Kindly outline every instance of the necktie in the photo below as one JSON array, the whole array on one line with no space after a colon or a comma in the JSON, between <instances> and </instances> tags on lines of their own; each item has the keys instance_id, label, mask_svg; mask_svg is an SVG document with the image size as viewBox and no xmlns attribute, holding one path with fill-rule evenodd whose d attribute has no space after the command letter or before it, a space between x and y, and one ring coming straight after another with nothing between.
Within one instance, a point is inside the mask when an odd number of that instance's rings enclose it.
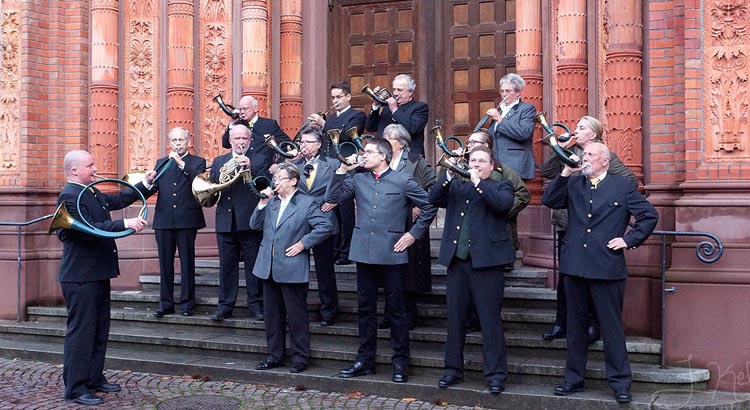
<instances>
[{"instance_id":1,"label":"necktie","mask_svg":"<svg viewBox=\"0 0 750 410\"><path fill-rule=\"evenodd\" d=\"M380 174L376 173L373 173L374 176L376 180L379 180L380 178Z\"/></svg>"},{"instance_id":2,"label":"necktie","mask_svg":"<svg viewBox=\"0 0 750 410\"><path fill-rule=\"evenodd\" d=\"M315 175L315 169L313 164L309 163L305 165L303 173L306 178L306 185L309 191L313 183Z\"/></svg>"},{"instance_id":3,"label":"necktie","mask_svg":"<svg viewBox=\"0 0 750 410\"><path fill-rule=\"evenodd\" d=\"M596 189L597 188L597 184L601 181L600 180L599 178L590 178L590 182L592 186L592 189Z\"/></svg>"}]
</instances>

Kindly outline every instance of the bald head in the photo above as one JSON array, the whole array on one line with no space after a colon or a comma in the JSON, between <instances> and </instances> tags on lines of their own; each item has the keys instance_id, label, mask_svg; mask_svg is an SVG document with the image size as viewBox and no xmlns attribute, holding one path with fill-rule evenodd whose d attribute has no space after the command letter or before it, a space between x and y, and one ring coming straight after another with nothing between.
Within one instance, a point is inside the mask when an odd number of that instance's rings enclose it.
<instances>
[{"instance_id":1,"label":"bald head","mask_svg":"<svg viewBox=\"0 0 750 410\"><path fill-rule=\"evenodd\" d=\"M582 173L587 176L592 177L598 177L606 171L607 171L609 167L610 151L604 143L594 142L587 145L583 153L583 164Z\"/></svg>"},{"instance_id":2,"label":"bald head","mask_svg":"<svg viewBox=\"0 0 750 410\"><path fill-rule=\"evenodd\" d=\"M67 153L64 158L64 174L67 180L73 181L83 184L88 184L95 179L94 175L97 170L94 164L94 159L92 155L86 151L80 150L74 150Z\"/></svg>"}]
</instances>

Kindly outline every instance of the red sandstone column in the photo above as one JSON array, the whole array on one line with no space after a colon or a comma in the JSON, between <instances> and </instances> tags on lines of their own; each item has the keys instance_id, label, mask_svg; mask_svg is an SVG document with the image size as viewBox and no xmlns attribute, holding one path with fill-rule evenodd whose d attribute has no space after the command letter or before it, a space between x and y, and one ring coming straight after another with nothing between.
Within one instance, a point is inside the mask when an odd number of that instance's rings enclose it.
<instances>
[{"instance_id":1,"label":"red sandstone column","mask_svg":"<svg viewBox=\"0 0 750 410\"><path fill-rule=\"evenodd\" d=\"M118 55L119 40L118 35L118 0L92 0L91 5L91 79L89 88L90 96L89 114L90 118L89 149L96 160L99 175L111 177L117 177L118 147L118 72L119 68Z\"/></svg>"},{"instance_id":2,"label":"red sandstone column","mask_svg":"<svg viewBox=\"0 0 750 410\"><path fill-rule=\"evenodd\" d=\"M642 143L642 90L641 86L643 57L642 52L643 39L642 6L640 1L626 0L610 0L606 12L607 25L609 32L604 46L606 51L604 88L605 92L606 126L606 143L633 172L642 178L643 172Z\"/></svg>"},{"instance_id":3,"label":"red sandstone column","mask_svg":"<svg viewBox=\"0 0 750 410\"><path fill-rule=\"evenodd\" d=\"M250 95L257 99L259 104L259 112L263 115L268 115L268 77L270 54L267 34L269 30L269 15L268 4L266 0L242 0L242 7L242 86L242 95Z\"/></svg>"},{"instance_id":4,"label":"red sandstone column","mask_svg":"<svg viewBox=\"0 0 750 410\"><path fill-rule=\"evenodd\" d=\"M200 18L199 39L200 48L198 65L200 70L199 81L201 91L199 101L200 112L199 119L202 123L196 128L195 144L201 147L201 155L210 160L226 151L221 146L221 138L230 120L212 100L217 94L221 94L227 103L233 102L231 84L232 70L231 4L232 0L200 0L199 14Z\"/></svg>"},{"instance_id":5,"label":"red sandstone column","mask_svg":"<svg viewBox=\"0 0 750 410\"><path fill-rule=\"evenodd\" d=\"M572 128L582 116L587 115L587 94L588 90L587 79L588 75L587 56L587 41L586 0L560 0L557 16L558 39L556 47L557 61L557 81L556 118L547 118L552 122L561 122Z\"/></svg>"},{"instance_id":6,"label":"red sandstone column","mask_svg":"<svg viewBox=\"0 0 750 410\"><path fill-rule=\"evenodd\" d=\"M168 33L167 56L167 131L175 127L183 127L194 133L194 95L195 91L194 82L194 42L193 25L195 13L193 0L169 0L167 7Z\"/></svg>"},{"instance_id":7,"label":"red sandstone column","mask_svg":"<svg viewBox=\"0 0 750 410\"><path fill-rule=\"evenodd\" d=\"M279 120L281 128L289 135L293 135L302 122L302 94L301 90L302 82L302 7L301 0L282 0L281 5L280 45L281 51L280 78L281 83L280 92L280 113Z\"/></svg>"},{"instance_id":8,"label":"red sandstone column","mask_svg":"<svg viewBox=\"0 0 750 410\"><path fill-rule=\"evenodd\" d=\"M517 73L525 79L526 87L523 93L524 100L534 104L538 112L542 110L543 85L542 58L542 19L541 0L527 0L516 3L516 63ZM534 155L537 163L542 163L543 151L541 141L541 132L538 127L534 136ZM541 180L530 182L532 188L541 189ZM535 195L535 199L541 198Z\"/></svg>"},{"instance_id":9,"label":"red sandstone column","mask_svg":"<svg viewBox=\"0 0 750 410\"><path fill-rule=\"evenodd\" d=\"M126 1L124 9L124 18L123 29L124 33L123 84L124 95L123 108L123 155L124 165L122 172L152 169L156 160L165 150L158 148L158 133L160 121L158 88L159 80L160 54L157 46L160 35L158 2L142 1ZM107 27L111 32L116 25Z\"/></svg>"}]
</instances>

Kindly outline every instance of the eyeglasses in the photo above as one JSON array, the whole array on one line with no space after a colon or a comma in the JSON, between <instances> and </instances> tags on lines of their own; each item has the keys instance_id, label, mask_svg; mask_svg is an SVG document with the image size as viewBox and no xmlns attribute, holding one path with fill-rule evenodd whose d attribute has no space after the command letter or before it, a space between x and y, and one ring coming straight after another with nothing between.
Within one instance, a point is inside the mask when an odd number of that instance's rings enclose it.
<instances>
[{"instance_id":1,"label":"eyeglasses","mask_svg":"<svg viewBox=\"0 0 750 410\"><path fill-rule=\"evenodd\" d=\"M391 141L391 140L395 140L398 138L395 136L393 136L389 134L387 134L383 136L385 139Z\"/></svg>"},{"instance_id":2,"label":"eyeglasses","mask_svg":"<svg viewBox=\"0 0 750 410\"><path fill-rule=\"evenodd\" d=\"M472 140L468 140L467 143L467 145L480 144L487 144L486 142L482 141Z\"/></svg>"},{"instance_id":3,"label":"eyeglasses","mask_svg":"<svg viewBox=\"0 0 750 410\"><path fill-rule=\"evenodd\" d=\"M501 89L500 92L500 94L509 93L516 93L517 91L513 89Z\"/></svg>"},{"instance_id":4,"label":"eyeglasses","mask_svg":"<svg viewBox=\"0 0 750 410\"><path fill-rule=\"evenodd\" d=\"M316 140L303 140L299 143L304 144L311 144L318 143L318 141Z\"/></svg>"},{"instance_id":5,"label":"eyeglasses","mask_svg":"<svg viewBox=\"0 0 750 410\"><path fill-rule=\"evenodd\" d=\"M364 150L363 155L370 155L377 154L381 154L380 152L373 150Z\"/></svg>"},{"instance_id":6,"label":"eyeglasses","mask_svg":"<svg viewBox=\"0 0 750 410\"><path fill-rule=\"evenodd\" d=\"M274 177L273 180L274 183L277 183L284 180L290 180L293 178L287 177Z\"/></svg>"}]
</instances>

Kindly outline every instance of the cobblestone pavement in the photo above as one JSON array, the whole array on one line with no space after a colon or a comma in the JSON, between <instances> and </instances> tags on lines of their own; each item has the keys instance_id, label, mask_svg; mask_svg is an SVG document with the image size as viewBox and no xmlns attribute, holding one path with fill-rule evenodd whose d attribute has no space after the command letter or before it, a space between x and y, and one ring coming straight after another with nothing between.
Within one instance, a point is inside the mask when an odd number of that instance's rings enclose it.
<instances>
[{"instance_id":1,"label":"cobblestone pavement","mask_svg":"<svg viewBox=\"0 0 750 410\"><path fill-rule=\"evenodd\" d=\"M11 359L0 358L0 409L26 410L37 409L70 409L87 408L127 410L131 409L182 410L194 409L209 410L215 409L219 410L312 409L319 410L338 409L451 410L469 410L475 408L469 407L449 406L433 403L373 396L365 396L356 391L348 393L328 393L296 387L236 383L228 381L208 381L185 376L164 375L126 371L105 371L108 381L122 385L122 392L109 394L97 393L105 397L105 402L97 406L83 406L63 400L62 365Z\"/></svg>"}]
</instances>

